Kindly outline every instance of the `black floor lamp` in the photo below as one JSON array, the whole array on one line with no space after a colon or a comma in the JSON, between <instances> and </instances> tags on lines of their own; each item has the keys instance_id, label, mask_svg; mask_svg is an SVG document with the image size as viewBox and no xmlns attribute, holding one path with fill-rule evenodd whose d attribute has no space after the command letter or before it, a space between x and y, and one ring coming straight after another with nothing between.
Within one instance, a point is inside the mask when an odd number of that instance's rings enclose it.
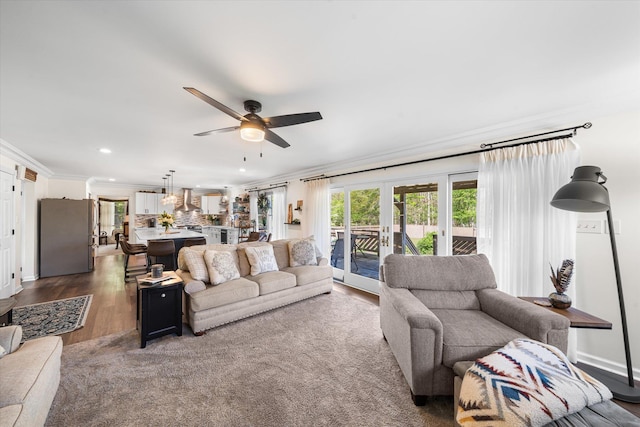
<instances>
[{"instance_id":1,"label":"black floor lamp","mask_svg":"<svg viewBox=\"0 0 640 427\"><path fill-rule=\"evenodd\" d=\"M582 166L575 169L571 182L560 188L556 193L550 203L554 207L565 210L577 212L599 212L606 211L614 265L622 324L627 368L627 384L621 381L620 377L597 368L584 365L583 369L606 385L617 399L633 403L640 403L640 389L635 387L631 358L624 300L611 210L608 189L603 185L607 179L602 173L600 167L590 166Z\"/></svg>"}]
</instances>

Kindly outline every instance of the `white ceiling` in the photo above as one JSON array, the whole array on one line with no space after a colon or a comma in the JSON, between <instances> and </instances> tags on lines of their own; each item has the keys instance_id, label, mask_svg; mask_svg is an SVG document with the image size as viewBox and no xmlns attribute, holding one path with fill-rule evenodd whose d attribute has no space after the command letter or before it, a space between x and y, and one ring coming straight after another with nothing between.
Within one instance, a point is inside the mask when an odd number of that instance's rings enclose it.
<instances>
[{"instance_id":1,"label":"white ceiling","mask_svg":"<svg viewBox=\"0 0 640 427\"><path fill-rule=\"evenodd\" d=\"M264 181L282 176L343 168L351 164L393 159L485 142L482 138L512 137L517 132L548 130L576 119L630 105L640 106L640 2L636 1L442 1L255 1L0 1L0 138L49 168L56 177L81 177L101 182L113 177L117 183L160 186L167 170L176 169L175 185L211 188ZM324 120L274 130L292 145L285 150L267 142L262 144L243 142L236 132L195 138L194 133L234 125L238 122L183 90L183 86L192 86L244 115L243 100L255 99L263 103L262 117L320 110ZM101 146L112 149L110 156L99 153Z\"/></svg>"}]
</instances>

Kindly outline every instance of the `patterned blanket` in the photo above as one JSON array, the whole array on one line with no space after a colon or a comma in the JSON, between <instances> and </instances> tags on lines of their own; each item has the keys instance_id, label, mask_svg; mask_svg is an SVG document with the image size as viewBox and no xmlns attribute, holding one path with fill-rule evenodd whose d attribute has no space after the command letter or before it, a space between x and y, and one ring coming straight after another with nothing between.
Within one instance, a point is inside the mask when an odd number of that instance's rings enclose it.
<instances>
[{"instance_id":1,"label":"patterned blanket","mask_svg":"<svg viewBox=\"0 0 640 427\"><path fill-rule=\"evenodd\" d=\"M462 383L458 405L457 422L464 426L542 426L552 421L582 410L584 407L613 398L611 392L601 383L573 365L560 350L552 346L528 339L516 339L500 349L487 356L477 360L466 373Z\"/></svg>"}]
</instances>

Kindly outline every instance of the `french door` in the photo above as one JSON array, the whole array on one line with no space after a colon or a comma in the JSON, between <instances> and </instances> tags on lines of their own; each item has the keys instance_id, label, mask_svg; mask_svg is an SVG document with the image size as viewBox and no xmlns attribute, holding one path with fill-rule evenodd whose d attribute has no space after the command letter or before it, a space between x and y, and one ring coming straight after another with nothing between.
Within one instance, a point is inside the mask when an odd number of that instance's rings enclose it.
<instances>
[{"instance_id":1,"label":"french door","mask_svg":"<svg viewBox=\"0 0 640 427\"><path fill-rule=\"evenodd\" d=\"M334 269L334 278L352 286L374 293L379 293L379 267L386 255L394 253L420 256L441 255L458 255L475 253L475 225L476 173L468 174L441 175L375 184L366 184L333 189L331 207L332 243L331 263Z\"/></svg>"}]
</instances>

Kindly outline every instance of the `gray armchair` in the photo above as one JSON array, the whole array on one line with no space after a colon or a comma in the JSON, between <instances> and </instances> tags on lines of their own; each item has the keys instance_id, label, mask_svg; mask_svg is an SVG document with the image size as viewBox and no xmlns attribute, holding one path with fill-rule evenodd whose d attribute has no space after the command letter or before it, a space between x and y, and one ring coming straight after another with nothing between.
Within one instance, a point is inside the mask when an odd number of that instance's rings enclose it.
<instances>
[{"instance_id":1,"label":"gray armchair","mask_svg":"<svg viewBox=\"0 0 640 427\"><path fill-rule=\"evenodd\" d=\"M410 256L393 254L386 257L381 267L380 316L381 329L410 387L413 400L416 405L424 405L428 396L453 395L453 366L456 362L480 358L502 347L514 338L527 337L556 346L566 354L569 322L565 317L497 290L494 273L485 255L446 256Z\"/></svg>"}]
</instances>

